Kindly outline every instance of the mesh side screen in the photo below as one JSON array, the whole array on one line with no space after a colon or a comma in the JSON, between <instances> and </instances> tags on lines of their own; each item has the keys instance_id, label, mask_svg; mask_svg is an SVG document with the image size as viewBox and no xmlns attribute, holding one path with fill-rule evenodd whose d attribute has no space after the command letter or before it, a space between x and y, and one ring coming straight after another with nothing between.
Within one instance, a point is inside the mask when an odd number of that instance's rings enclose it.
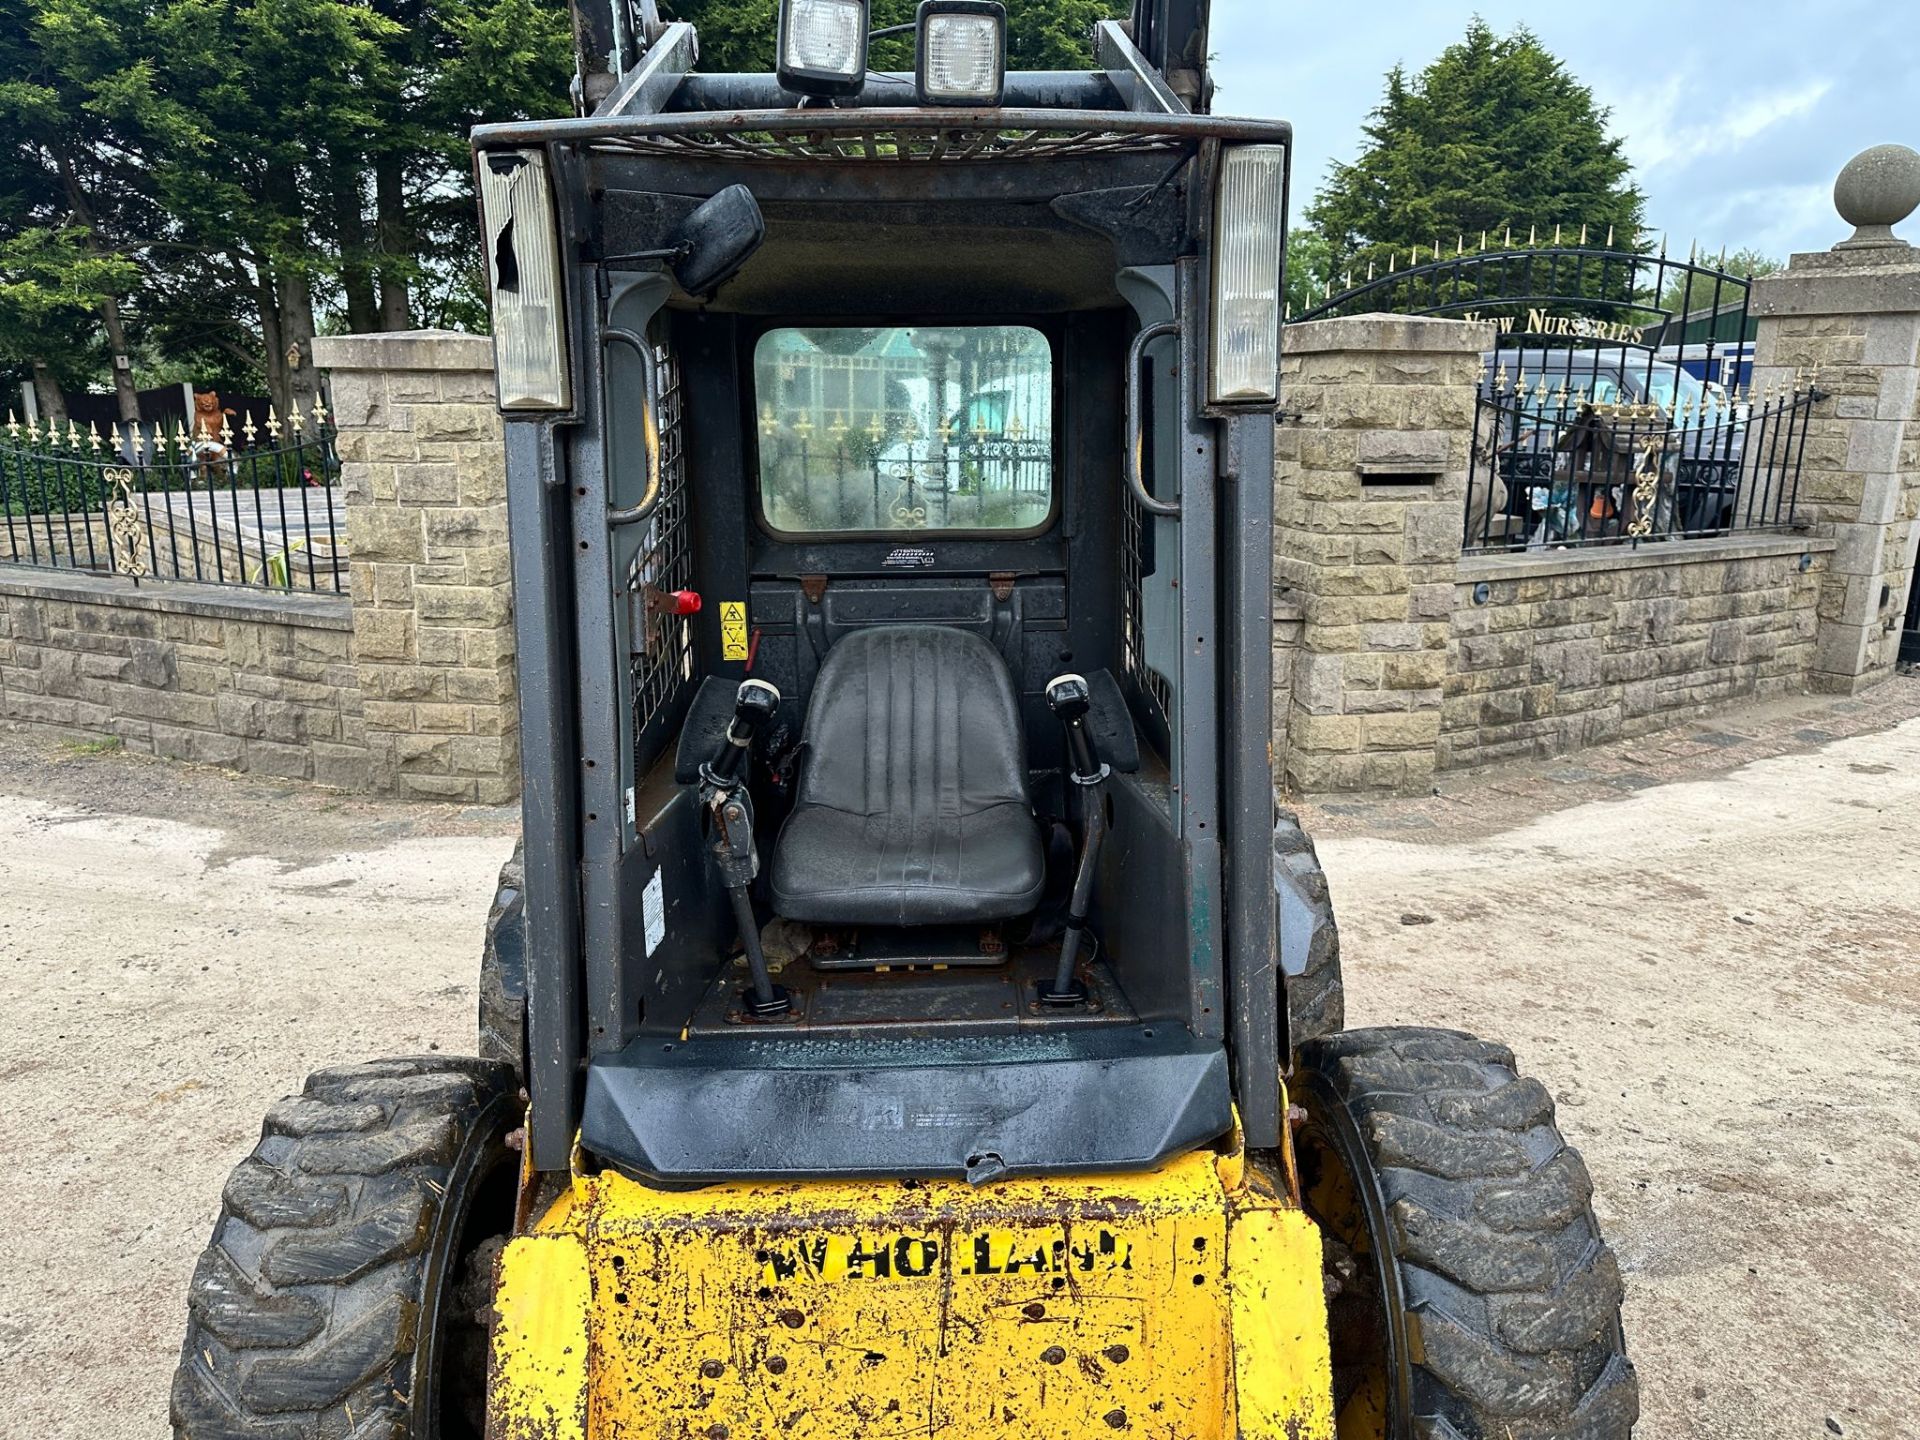
<instances>
[{"instance_id":1,"label":"mesh side screen","mask_svg":"<svg viewBox=\"0 0 1920 1440\"><path fill-rule=\"evenodd\" d=\"M1129 494L1123 502L1121 574L1122 596L1122 668L1161 726L1166 727L1171 708L1167 681L1147 664L1143 592L1149 519Z\"/></svg>"},{"instance_id":2,"label":"mesh side screen","mask_svg":"<svg viewBox=\"0 0 1920 1440\"><path fill-rule=\"evenodd\" d=\"M643 773L652 757L645 750L646 732L651 722L670 707L693 678L691 619L672 614L671 594L692 588L693 574L686 482L680 372L676 358L665 347L655 346L660 389L658 414L661 470L661 500L645 526L644 541L628 567L627 582L633 620L631 671L636 774Z\"/></svg>"}]
</instances>

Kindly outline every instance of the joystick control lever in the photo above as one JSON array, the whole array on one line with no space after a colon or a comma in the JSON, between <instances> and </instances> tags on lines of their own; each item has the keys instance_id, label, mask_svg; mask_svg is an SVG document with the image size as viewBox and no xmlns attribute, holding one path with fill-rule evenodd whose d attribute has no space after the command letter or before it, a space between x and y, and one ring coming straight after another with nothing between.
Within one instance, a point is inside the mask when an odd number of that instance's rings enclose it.
<instances>
[{"instance_id":1,"label":"joystick control lever","mask_svg":"<svg viewBox=\"0 0 1920 1440\"><path fill-rule=\"evenodd\" d=\"M1083 943L1106 825L1104 786L1111 769L1100 761L1087 723L1091 708L1091 688L1083 676L1066 673L1049 682L1045 690L1047 702L1064 727L1067 750L1066 780L1082 791L1083 833L1080 857L1071 896L1059 960L1053 978L1040 982L1039 999L1044 1005L1066 1007L1084 1004L1088 998L1088 988L1075 972Z\"/></svg>"},{"instance_id":2,"label":"joystick control lever","mask_svg":"<svg viewBox=\"0 0 1920 1440\"><path fill-rule=\"evenodd\" d=\"M773 1018L791 1011L791 1001L786 991L771 981L748 888L759 871L753 809L748 783L748 762L754 744L776 715L782 698L779 689L764 680L746 679L738 689L733 717L711 760L701 768L702 798L712 820L712 854L729 898L750 969L751 989L741 997L748 1013L758 1018Z\"/></svg>"},{"instance_id":3,"label":"joystick control lever","mask_svg":"<svg viewBox=\"0 0 1920 1440\"><path fill-rule=\"evenodd\" d=\"M702 776L711 784L729 788L741 783L751 749L776 716L782 697L777 687L763 680L747 679L742 682L736 694L734 715Z\"/></svg>"}]
</instances>

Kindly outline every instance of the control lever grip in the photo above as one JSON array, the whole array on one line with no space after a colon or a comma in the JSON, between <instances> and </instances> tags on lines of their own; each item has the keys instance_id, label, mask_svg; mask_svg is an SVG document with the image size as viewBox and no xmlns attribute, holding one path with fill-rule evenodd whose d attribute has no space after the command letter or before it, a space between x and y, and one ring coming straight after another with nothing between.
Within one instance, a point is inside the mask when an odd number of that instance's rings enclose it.
<instances>
[{"instance_id":1,"label":"control lever grip","mask_svg":"<svg viewBox=\"0 0 1920 1440\"><path fill-rule=\"evenodd\" d=\"M1055 678L1045 686L1045 699L1065 729L1071 764L1076 778L1091 779L1099 774L1101 769L1086 722L1091 710L1091 687L1083 676L1068 672Z\"/></svg>"},{"instance_id":2,"label":"control lever grip","mask_svg":"<svg viewBox=\"0 0 1920 1440\"><path fill-rule=\"evenodd\" d=\"M1084 1005L1089 997L1088 985L1075 974L1087 928L1105 830L1105 808L1100 790L1110 771L1098 759L1087 721L1092 708L1091 686L1082 675L1067 673L1052 679L1045 688L1045 698L1066 732L1071 784L1082 788L1084 794L1082 847L1068 909L1061 950L1053 975L1038 982L1038 998L1044 1006L1067 1008Z\"/></svg>"},{"instance_id":3,"label":"control lever grip","mask_svg":"<svg viewBox=\"0 0 1920 1440\"><path fill-rule=\"evenodd\" d=\"M742 682L736 695L735 713L707 768L713 779L723 785L730 785L738 779L753 745L775 717L782 699L781 692L769 682L758 679L747 679Z\"/></svg>"}]
</instances>

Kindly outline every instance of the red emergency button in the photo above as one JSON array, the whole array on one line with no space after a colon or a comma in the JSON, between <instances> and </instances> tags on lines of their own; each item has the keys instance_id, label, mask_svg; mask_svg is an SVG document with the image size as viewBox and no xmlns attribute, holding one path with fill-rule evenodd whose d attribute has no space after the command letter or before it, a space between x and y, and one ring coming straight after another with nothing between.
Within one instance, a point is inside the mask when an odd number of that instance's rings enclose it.
<instances>
[{"instance_id":1,"label":"red emergency button","mask_svg":"<svg viewBox=\"0 0 1920 1440\"><path fill-rule=\"evenodd\" d=\"M703 607L702 597L698 592L690 590L664 592L650 586L644 592L644 601L647 612L652 615L683 617L699 613Z\"/></svg>"}]
</instances>

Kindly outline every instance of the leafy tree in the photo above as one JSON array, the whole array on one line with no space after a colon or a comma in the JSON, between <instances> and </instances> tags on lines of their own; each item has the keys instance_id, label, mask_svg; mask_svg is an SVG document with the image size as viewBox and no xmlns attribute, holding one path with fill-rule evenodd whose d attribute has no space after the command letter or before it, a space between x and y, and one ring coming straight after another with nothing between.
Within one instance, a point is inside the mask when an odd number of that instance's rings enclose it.
<instances>
[{"instance_id":1,"label":"leafy tree","mask_svg":"<svg viewBox=\"0 0 1920 1440\"><path fill-rule=\"evenodd\" d=\"M0 239L0 351L25 358L35 389L35 397L41 416L54 425L66 420L64 392L97 369L102 358L92 324L102 306L128 290L134 268L122 258L100 254L83 226L30 228Z\"/></svg>"},{"instance_id":2,"label":"leafy tree","mask_svg":"<svg viewBox=\"0 0 1920 1440\"><path fill-rule=\"evenodd\" d=\"M467 133L477 122L565 114L573 60L566 0L0 0L0 208L0 371L35 377L49 414L61 408L60 388L114 377L124 415L134 413L134 372L151 381L180 378L251 389L263 374L276 403L309 409L318 384L309 349L315 333L444 323L485 327ZM1010 64L1022 69L1089 66L1092 23L1124 10L1125 0L1018 0L1010 29ZM669 0L670 10L701 25L705 69L771 70L777 0ZM876 67L911 67L911 38L876 43ZM911 21L915 0L876 0L876 26Z\"/></svg>"},{"instance_id":3,"label":"leafy tree","mask_svg":"<svg viewBox=\"0 0 1920 1440\"><path fill-rule=\"evenodd\" d=\"M1127 14L1126 0L1015 0L1009 5L1008 60L1010 70L1083 69L1092 68L1091 31L1097 21ZM778 0L662 0L663 17L693 22L701 37L701 69L712 72L769 72L775 68ZM874 41L869 61L876 69L913 69L913 36ZM872 23L876 29L913 22L918 0L874 0Z\"/></svg>"},{"instance_id":4,"label":"leafy tree","mask_svg":"<svg viewBox=\"0 0 1920 1440\"><path fill-rule=\"evenodd\" d=\"M416 266L412 309L416 323L484 330L488 323L468 136L479 123L521 118L551 118L571 113L569 86L574 67L570 15L564 0L433 0L412 32L416 45L407 68L420 98L406 107L415 127L415 142L404 168L405 191L413 197L407 248Z\"/></svg>"},{"instance_id":5,"label":"leafy tree","mask_svg":"<svg viewBox=\"0 0 1920 1440\"><path fill-rule=\"evenodd\" d=\"M1659 303L1662 311L1674 317L1712 307L1715 302L1715 288L1712 279L1695 275L1689 288L1687 273L1670 277ZM1720 255L1702 256L1698 263L1740 277L1756 278L1784 269L1784 263L1752 248L1743 248ZM1720 303L1730 303L1740 298L1737 288L1728 287L1720 293Z\"/></svg>"},{"instance_id":6,"label":"leafy tree","mask_svg":"<svg viewBox=\"0 0 1920 1440\"><path fill-rule=\"evenodd\" d=\"M0 0L0 29L22 40L0 58L0 242L33 230L59 231L66 246L132 265L112 272L138 294L123 328L119 311L127 293L96 295L93 325L63 305L28 305L9 271L15 302L0 360L24 363L22 324L32 315L74 334L103 328L110 352L125 357L134 346L164 358L142 370L170 376L190 357L212 377L249 384L263 370L276 403L310 409L318 384L309 345L320 328L395 329L446 319L483 320L467 133L476 122L565 112L572 47L563 0ZM51 249L35 249L35 284L50 284ZM123 414L134 404L131 365L119 363ZM76 280L55 291L70 297L87 289Z\"/></svg>"},{"instance_id":7,"label":"leafy tree","mask_svg":"<svg viewBox=\"0 0 1920 1440\"><path fill-rule=\"evenodd\" d=\"M1297 228L1289 232L1286 248L1286 305L1289 313L1302 313L1321 301L1333 276L1333 250L1323 235L1311 229Z\"/></svg>"},{"instance_id":8,"label":"leafy tree","mask_svg":"<svg viewBox=\"0 0 1920 1440\"><path fill-rule=\"evenodd\" d=\"M59 63L61 49L91 40L40 27L33 0L0 0L0 31L10 38L0 57L0 198L0 289L5 291L4 345L15 362L31 371L41 412L56 417L65 413L61 387L83 381L104 357L124 420L138 416L124 303L138 278L136 233L150 226L154 216L134 178L139 171L122 138L102 114L87 105L88 93L74 85Z\"/></svg>"},{"instance_id":9,"label":"leafy tree","mask_svg":"<svg viewBox=\"0 0 1920 1440\"><path fill-rule=\"evenodd\" d=\"M1644 199L1633 183L1620 138L1607 134L1607 111L1524 26L1500 37L1476 17L1465 34L1416 77L1398 65L1388 74L1383 99L1365 128L1366 148L1354 163L1336 165L1307 213L1310 222L1328 244L1336 268L1354 267L1355 262L1440 245L1451 250L1457 238L1563 225L1599 236L1611 231L1624 248L1638 243Z\"/></svg>"}]
</instances>

